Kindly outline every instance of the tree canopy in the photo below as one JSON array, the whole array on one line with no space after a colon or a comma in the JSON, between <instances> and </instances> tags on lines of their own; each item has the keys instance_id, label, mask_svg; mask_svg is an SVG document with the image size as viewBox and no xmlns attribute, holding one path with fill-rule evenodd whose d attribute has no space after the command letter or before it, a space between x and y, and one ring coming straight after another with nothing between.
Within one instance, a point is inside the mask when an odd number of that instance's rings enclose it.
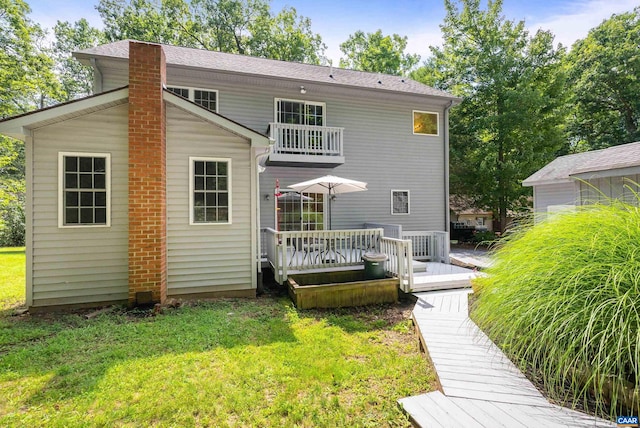
<instances>
[{"instance_id":1,"label":"tree canopy","mask_svg":"<svg viewBox=\"0 0 640 428\"><path fill-rule=\"evenodd\" d=\"M105 37L107 41L130 39L183 46L283 60L317 64L321 62L326 48L319 34L314 33L311 28L311 22L308 18L299 16L294 8L283 8L278 14L273 14L268 0L174 0L165 0L158 6L156 2L149 0L101 0L97 8L105 25Z\"/></svg>"},{"instance_id":2,"label":"tree canopy","mask_svg":"<svg viewBox=\"0 0 640 428\"><path fill-rule=\"evenodd\" d=\"M356 70L385 73L385 74L402 75L406 74L416 66L420 59L419 55L405 53L408 39L397 34L386 36L379 30L374 33L365 33L358 30L339 46L344 56L340 60L340 67L348 68Z\"/></svg>"},{"instance_id":3,"label":"tree canopy","mask_svg":"<svg viewBox=\"0 0 640 428\"><path fill-rule=\"evenodd\" d=\"M632 12L615 15L590 31L586 38L575 43L567 59L572 91L571 103L573 107L568 125L572 143L576 150L587 150L605 148L613 145L640 141L640 7L636 7Z\"/></svg>"},{"instance_id":4,"label":"tree canopy","mask_svg":"<svg viewBox=\"0 0 640 428\"><path fill-rule=\"evenodd\" d=\"M485 11L480 9L480 0L463 0L461 10L452 0L445 0L447 14L442 29L444 40L442 48L432 48L433 55L422 68L413 74L415 78L463 98L461 105L452 110L450 122L451 164L451 192L471 201L475 206L492 209L504 228L508 211L515 210L528 205L527 192L521 185L522 180L551 160L563 144L564 74L562 68L563 48L553 48L553 36L549 32L539 31L531 37L524 27L524 23L506 20L502 15L502 2L489 0Z\"/></svg>"}]
</instances>

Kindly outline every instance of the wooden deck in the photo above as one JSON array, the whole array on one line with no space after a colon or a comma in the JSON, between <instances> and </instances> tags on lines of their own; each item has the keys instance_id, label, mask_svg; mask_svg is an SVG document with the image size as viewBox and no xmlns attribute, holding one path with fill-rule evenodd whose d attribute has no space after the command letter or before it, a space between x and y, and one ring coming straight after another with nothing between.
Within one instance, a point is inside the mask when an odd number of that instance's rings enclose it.
<instances>
[{"instance_id":1,"label":"wooden deck","mask_svg":"<svg viewBox=\"0 0 640 428\"><path fill-rule=\"evenodd\" d=\"M468 296L470 289L416 293L418 300L413 311L413 317L421 341L437 372L441 391L400 399L399 403L418 427L551 427L616 427L613 423L549 403L531 383L486 335L468 317Z\"/></svg>"}]
</instances>

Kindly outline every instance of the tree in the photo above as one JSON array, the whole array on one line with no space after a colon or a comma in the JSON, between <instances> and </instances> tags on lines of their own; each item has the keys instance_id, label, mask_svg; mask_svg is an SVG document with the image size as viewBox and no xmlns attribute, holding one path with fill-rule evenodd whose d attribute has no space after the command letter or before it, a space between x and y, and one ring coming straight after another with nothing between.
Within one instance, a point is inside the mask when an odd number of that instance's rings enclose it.
<instances>
[{"instance_id":1,"label":"tree","mask_svg":"<svg viewBox=\"0 0 640 428\"><path fill-rule=\"evenodd\" d=\"M585 149L597 149L640 140L640 35L640 7L636 7L632 12L615 15L590 31L586 38L575 43L567 59L573 96L570 102L573 107L569 128L572 144L581 146Z\"/></svg>"},{"instance_id":2,"label":"tree","mask_svg":"<svg viewBox=\"0 0 640 428\"><path fill-rule=\"evenodd\" d=\"M144 41L170 44L291 61L319 63L326 48L319 35L312 32L311 21L307 18L298 16L294 8L286 8L274 16L267 0L167 0L163 1L158 7L152 0L101 0L97 8L105 24L105 36L107 41L115 41L129 38Z\"/></svg>"},{"instance_id":3,"label":"tree","mask_svg":"<svg viewBox=\"0 0 640 428\"><path fill-rule=\"evenodd\" d=\"M407 38L396 34L384 36L380 29L374 33L365 33L361 31L357 31L348 38L345 42L340 45L340 49L345 56L340 59L340 66L351 69L397 75L404 75L417 65L420 59L419 55L408 54L404 52L407 44Z\"/></svg>"},{"instance_id":4,"label":"tree","mask_svg":"<svg viewBox=\"0 0 640 428\"><path fill-rule=\"evenodd\" d=\"M507 212L529 205L527 190L521 186L522 180L554 158L564 141L562 124L564 117L564 75L562 69L563 48L554 49L552 33L540 30L531 38L525 29L523 22L516 23L502 18L502 2L489 0L486 11L480 10L480 0L463 0L461 11L452 0L445 0L447 14L442 29L444 40L442 48L431 48L433 55L413 77L433 86L443 89L463 98L461 105L452 109L450 121L451 167L451 193L462 196L479 208L492 209L502 228L506 225Z\"/></svg>"},{"instance_id":5,"label":"tree","mask_svg":"<svg viewBox=\"0 0 640 428\"><path fill-rule=\"evenodd\" d=\"M201 43L193 33L193 24L191 12L189 5L185 0L165 0L158 2L151 0L101 0L96 7L104 23L104 37L107 42L111 42L128 39L190 47L202 47Z\"/></svg>"},{"instance_id":6,"label":"tree","mask_svg":"<svg viewBox=\"0 0 640 428\"><path fill-rule=\"evenodd\" d=\"M0 117L26 112L38 107L43 107L50 104L61 97L61 90L53 70L53 62L44 46L45 33L39 26L31 22L27 16L30 12L28 5L22 0L0 0Z\"/></svg>"},{"instance_id":7,"label":"tree","mask_svg":"<svg viewBox=\"0 0 640 428\"><path fill-rule=\"evenodd\" d=\"M23 0L0 0L0 118L22 113L48 105L62 97L62 91L53 70L54 64L50 57L50 52L44 48L44 31L27 17L31 10ZM24 144L20 141L0 135L0 245L24 245L24 197L25 193L24 178Z\"/></svg>"},{"instance_id":8,"label":"tree","mask_svg":"<svg viewBox=\"0 0 640 428\"><path fill-rule=\"evenodd\" d=\"M82 96L93 94L93 69L80 63L70 55L75 51L99 45L103 39L103 33L95 28L91 27L87 20L83 18L74 23L64 22L58 21L54 28L55 40L53 47L53 55L56 62L56 68L64 93L64 100L70 100Z\"/></svg>"}]
</instances>

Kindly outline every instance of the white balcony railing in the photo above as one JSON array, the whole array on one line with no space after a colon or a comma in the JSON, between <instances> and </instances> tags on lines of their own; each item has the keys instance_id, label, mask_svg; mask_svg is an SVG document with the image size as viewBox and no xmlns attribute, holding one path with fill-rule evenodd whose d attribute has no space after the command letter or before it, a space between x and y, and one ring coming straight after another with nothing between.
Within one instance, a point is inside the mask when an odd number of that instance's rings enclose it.
<instances>
[{"instance_id":1,"label":"white balcony railing","mask_svg":"<svg viewBox=\"0 0 640 428\"><path fill-rule=\"evenodd\" d=\"M273 154L316 156L343 157L343 132L344 128L319 126L287 124L283 123L270 123L270 137L275 140Z\"/></svg>"}]
</instances>

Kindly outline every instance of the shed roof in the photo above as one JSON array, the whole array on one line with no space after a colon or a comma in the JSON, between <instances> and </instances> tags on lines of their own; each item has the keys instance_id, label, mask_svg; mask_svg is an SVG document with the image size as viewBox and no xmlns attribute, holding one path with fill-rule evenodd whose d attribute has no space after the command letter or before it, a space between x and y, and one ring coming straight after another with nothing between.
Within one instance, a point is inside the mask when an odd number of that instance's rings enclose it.
<instances>
[{"instance_id":1,"label":"shed roof","mask_svg":"<svg viewBox=\"0 0 640 428\"><path fill-rule=\"evenodd\" d=\"M181 47L169 45L162 45L168 65L179 66L255 76L278 78L346 87L353 87L393 92L431 96L457 102L461 100L444 91L433 88L406 77L344 69L336 67L314 65L295 62L291 62L192 48ZM81 61L100 57L109 58L128 59L129 39L115 42L74 52L74 56Z\"/></svg>"},{"instance_id":2,"label":"shed roof","mask_svg":"<svg viewBox=\"0 0 640 428\"><path fill-rule=\"evenodd\" d=\"M574 176L582 174L616 170L623 168L640 166L640 142L635 142L602 149L558 157L523 181L523 186L529 186L567 182L571 181Z\"/></svg>"}]
</instances>

